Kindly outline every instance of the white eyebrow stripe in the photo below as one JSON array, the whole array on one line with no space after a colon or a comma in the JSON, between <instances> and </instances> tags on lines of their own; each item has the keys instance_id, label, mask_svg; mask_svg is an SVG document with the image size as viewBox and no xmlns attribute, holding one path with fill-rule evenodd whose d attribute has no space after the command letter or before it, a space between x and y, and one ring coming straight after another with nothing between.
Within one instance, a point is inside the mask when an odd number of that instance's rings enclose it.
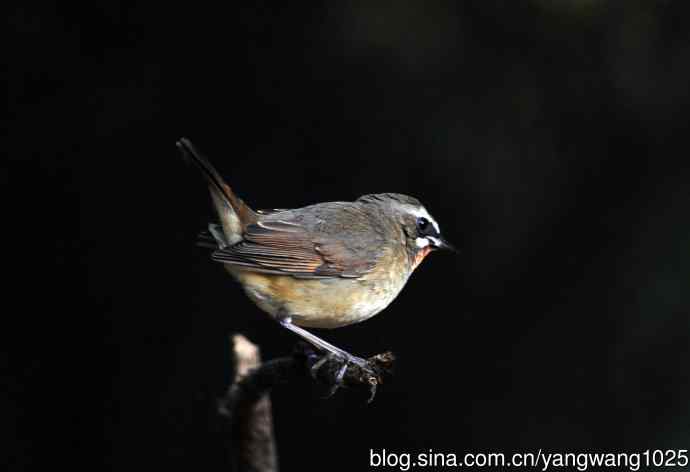
<instances>
[{"instance_id":1,"label":"white eyebrow stripe","mask_svg":"<svg viewBox=\"0 0 690 472\"><path fill-rule=\"evenodd\" d=\"M411 207L410 212L412 214L417 218L421 218L421 217L425 218L430 222L431 222L435 229L438 234L440 234L440 228L437 222L431 216L426 210L425 208L417 208Z\"/></svg>"}]
</instances>

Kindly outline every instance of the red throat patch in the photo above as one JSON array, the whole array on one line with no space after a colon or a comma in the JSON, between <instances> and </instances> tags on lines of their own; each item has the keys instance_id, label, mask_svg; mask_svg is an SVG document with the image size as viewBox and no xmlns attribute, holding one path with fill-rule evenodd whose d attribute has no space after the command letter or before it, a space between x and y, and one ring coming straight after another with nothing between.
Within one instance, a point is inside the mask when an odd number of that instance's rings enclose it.
<instances>
[{"instance_id":1,"label":"red throat patch","mask_svg":"<svg viewBox=\"0 0 690 472\"><path fill-rule=\"evenodd\" d=\"M418 251L415 257L415 259L413 265L413 271L418 266L431 251L431 247L427 246Z\"/></svg>"}]
</instances>

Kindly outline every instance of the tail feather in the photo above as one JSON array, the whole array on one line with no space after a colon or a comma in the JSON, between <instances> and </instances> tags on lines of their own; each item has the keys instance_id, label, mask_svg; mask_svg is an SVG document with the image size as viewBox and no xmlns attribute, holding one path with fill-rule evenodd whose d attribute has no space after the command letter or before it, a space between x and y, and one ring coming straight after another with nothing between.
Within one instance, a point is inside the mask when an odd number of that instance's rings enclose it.
<instances>
[{"instance_id":1,"label":"tail feather","mask_svg":"<svg viewBox=\"0 0 690 472\"><path fill-rule=\"evenodd\" d=\"M228 242L233 244L241 240L245 226L257 222L258 215L238 197L233 192L213 166L192 144L187 138L181 138L176 144L185 158L195 164L208 183L210 192Z\"/></svg>"}]
</instances>

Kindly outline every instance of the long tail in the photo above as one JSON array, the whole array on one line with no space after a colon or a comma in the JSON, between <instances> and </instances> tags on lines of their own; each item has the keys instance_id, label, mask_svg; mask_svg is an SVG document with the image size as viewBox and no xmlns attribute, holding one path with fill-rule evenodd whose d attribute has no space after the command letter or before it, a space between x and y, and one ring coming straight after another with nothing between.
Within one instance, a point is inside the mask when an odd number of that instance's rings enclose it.
<instances>
[{"instance_id":1,"label":"long tail","mask_svg":"<svg viewBox=\"0 0 690 472\"><path fill-rule=\"evenodd\" d=\"M242 235L246 226L257 221L258 215L235 194L208 160L199 152L187 138L181 138L176 144L185 159L190 161L198 167L208 184L211 195L228 243L234 244L242 239Z\"/></svg>"}]
</instances>

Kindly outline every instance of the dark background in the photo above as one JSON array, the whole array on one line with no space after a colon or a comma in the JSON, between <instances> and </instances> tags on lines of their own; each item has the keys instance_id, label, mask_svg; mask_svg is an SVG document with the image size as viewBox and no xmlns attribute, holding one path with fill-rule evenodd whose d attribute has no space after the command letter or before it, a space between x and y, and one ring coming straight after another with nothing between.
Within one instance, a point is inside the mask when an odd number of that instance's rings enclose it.
<instances>
[{"instance_id":1,"label":"dark background","mask_svg":"<svg viewBox=\"0 0 690 472\"><path fill-rule=\"evenodd\" d=\"M7 310L20 329L4 332L21 346L2 362L13 368L1 397L9 404L3 422L14 440L5 447L15 468L84 462L95 470L229 470L227 431L213 404L230 380L228 334L240 331L260 345L266 359L287 354L296 341L252 305L223 270L194 245L196 235L213 216L204 184L176 153L175 140L186 135L209 156L241 196L255 208L292 207L389 190L419 196L461 253L431 255L398 298L384 313L362 324L320 335L361 356L392 349L399 355L396 374L369 407L347 390L326 401L319 390L287 384L273 393L276 435L283 470L365 470L371 447L404 452L507 452L541 448L546 452L609 451L680 448L690 445L690 176L688 134L690 119L690 17L687 2L530 1L520 2L356 2L318 8L249 2L247 6L153 5L100 2L75 6L43 4L13 8L8 17L8 42L7 233L16 240L5 252L22 260L11 276L21 303Z\"/></svg>"}]
</instances>

